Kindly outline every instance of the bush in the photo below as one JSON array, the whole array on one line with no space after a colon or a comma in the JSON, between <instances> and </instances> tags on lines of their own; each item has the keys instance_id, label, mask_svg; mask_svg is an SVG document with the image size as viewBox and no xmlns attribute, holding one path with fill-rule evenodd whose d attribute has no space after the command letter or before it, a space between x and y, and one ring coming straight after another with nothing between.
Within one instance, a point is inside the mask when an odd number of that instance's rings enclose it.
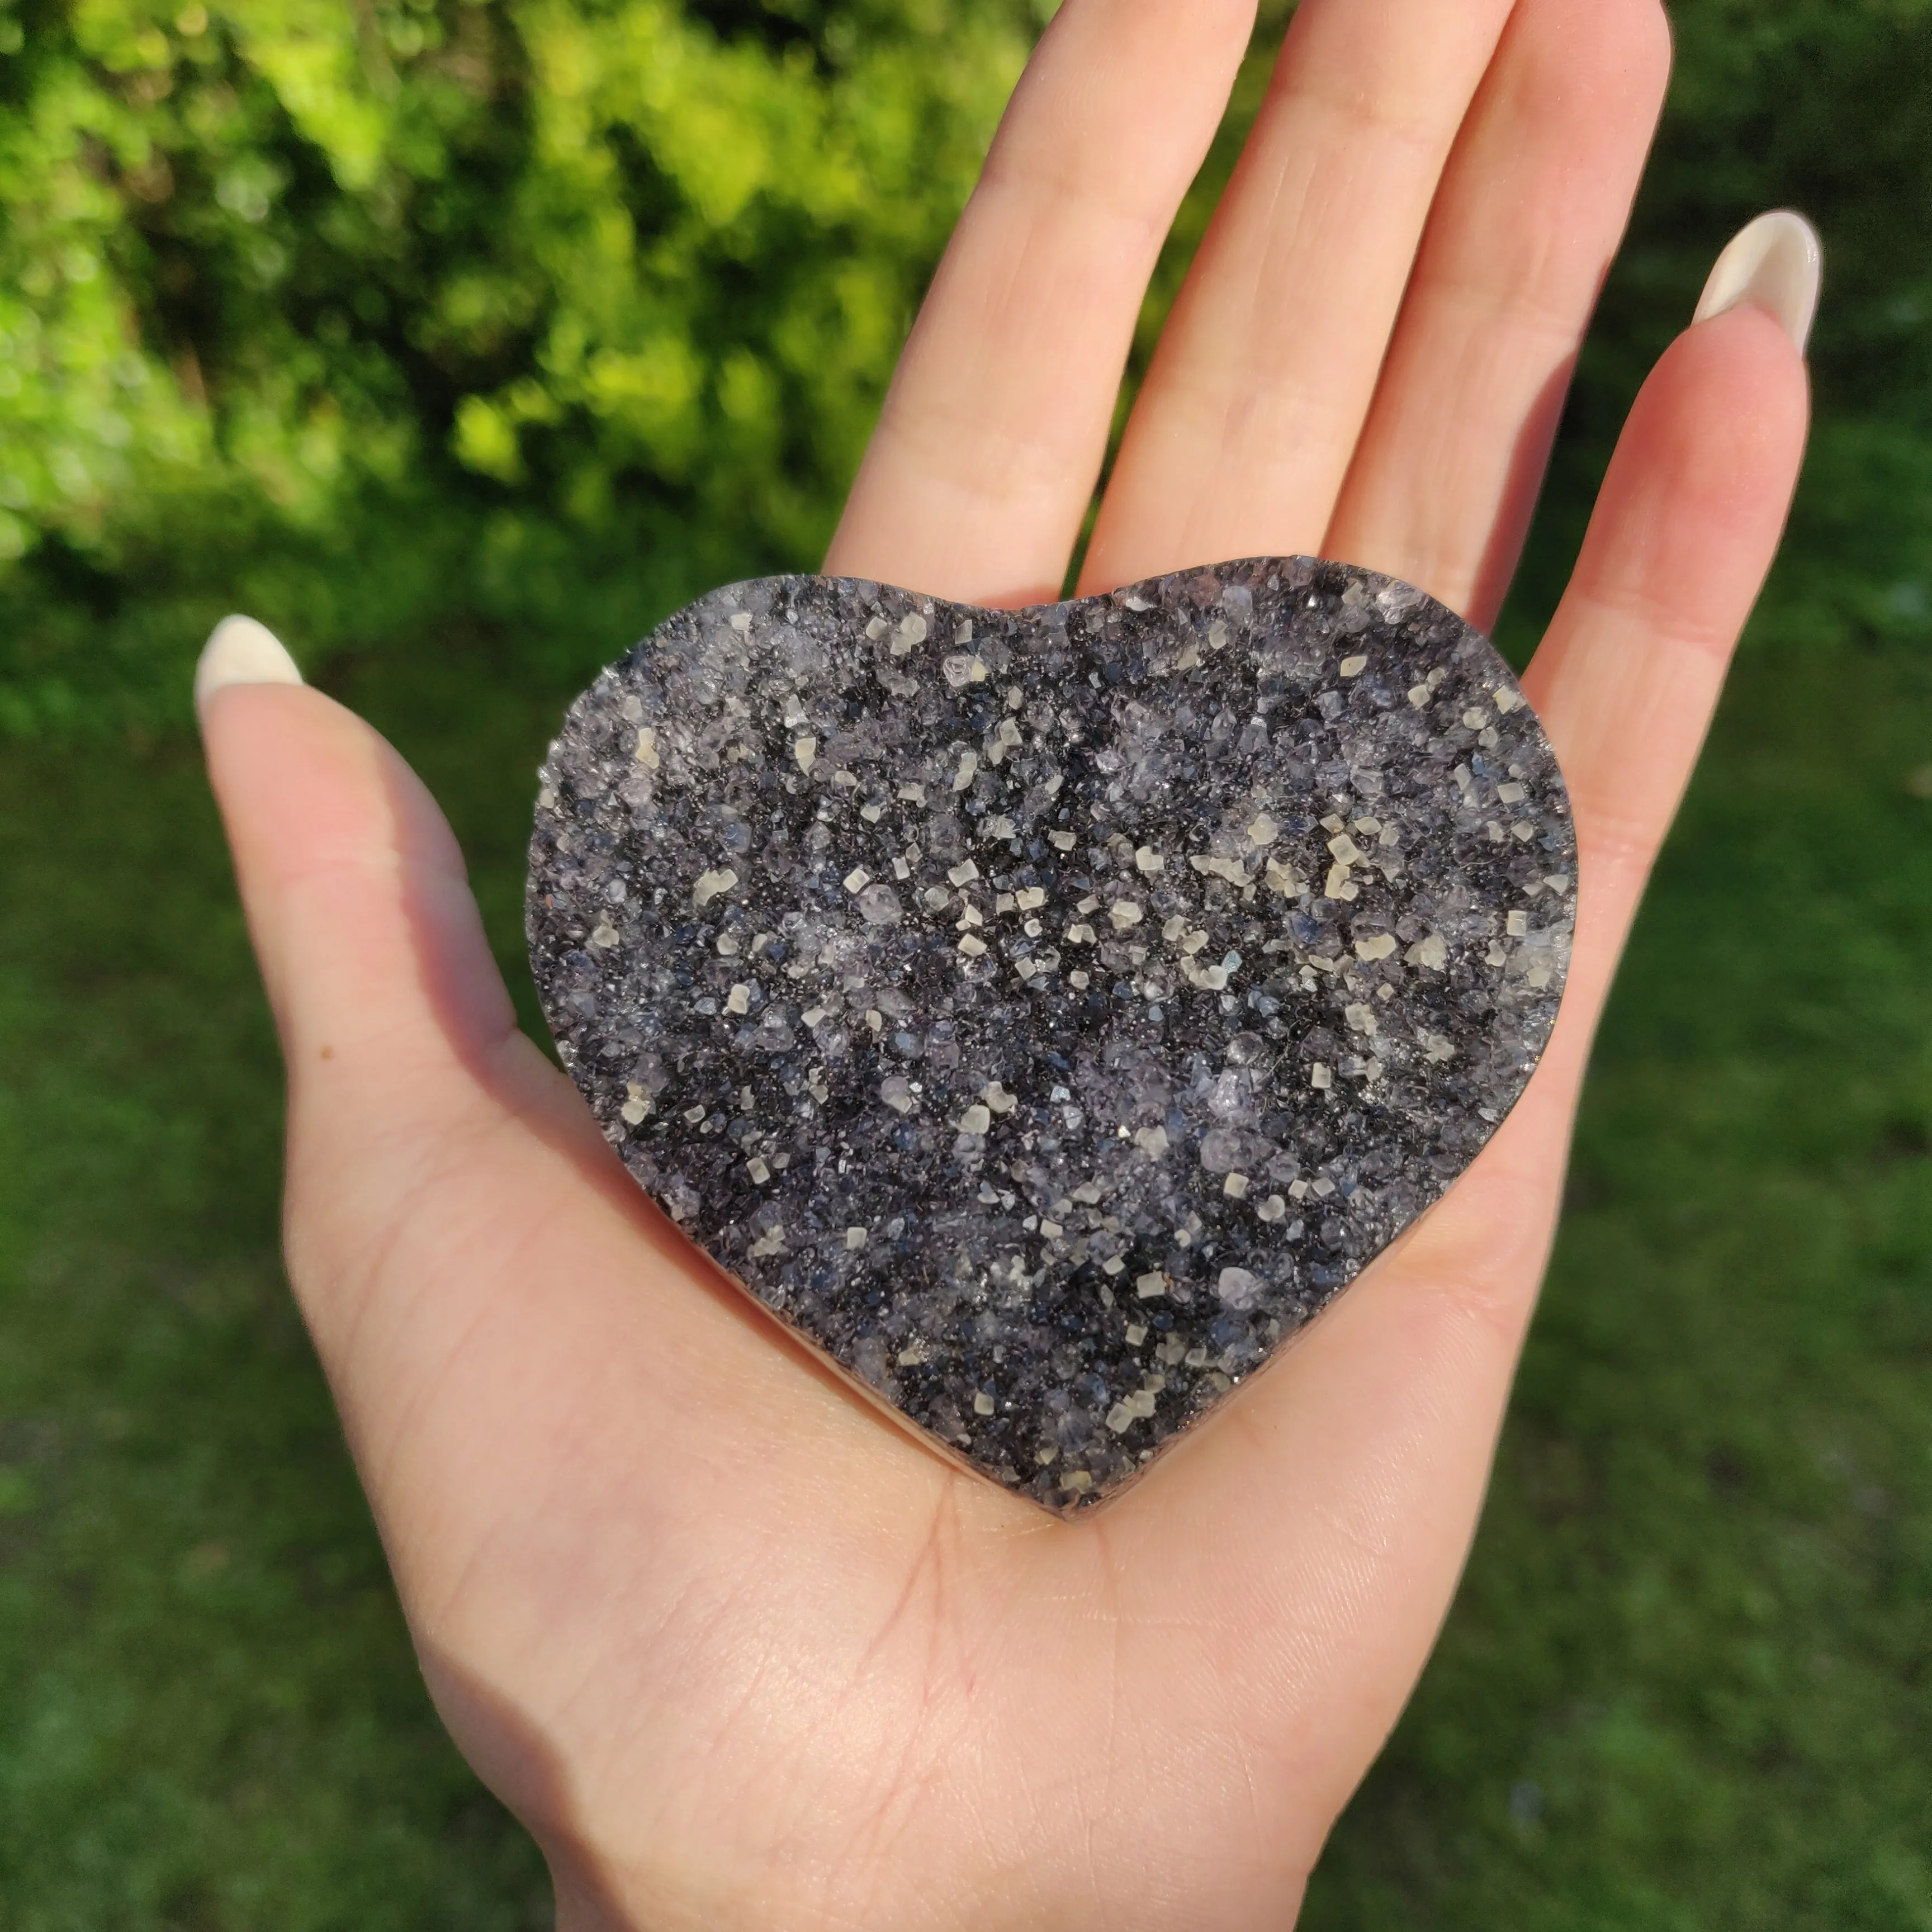
<instances>
[{"instance_id":1,"label":"bush","mask_svg":"<svg viewBox=\"0 0 1932 1932\"><path fill-rule=\"evenodd\" d=\"M614 650L653 611L729 573L808 559L824 540L916 300L1029 44L1024 0L861 0L855 8L629 0L80 0L0 15L0 726L16 733L182 716L186 667L212 619L238 602L286 627L310 656L398 637L461 610L515 626L533 650Z\"/></svg>"},{"instance_id":2,"label":"bush","mask_svg":"<svg viewBox=\"0 0 1932 1932\"><path fill-rule=\"evenodd\" d=\"M97 730L185 719L188 666L212 620L238 605L286 629L310 668L339 651L397 648L452 623L494 626L534 670L587 671L682 599L734 574L815 562L910 318L1046 0L0 0L0 733ZM1673 101L1634 232L1583 364L1541 540L1532 547L1515 633L1549 608L1627 401L1730 230L1766 205L1795 201L1821 220L1830 253L1817 348L1821 429L1778 607L1808 624L1922 632L1932 619L1932 279L1921 244L1932 214L1932 10L1924 0L1682 0ZM1145 350L1258 98L1286 1L1270 0L1227 128L1179 224L1142 321Z\"/></svg>"}]
</instances>

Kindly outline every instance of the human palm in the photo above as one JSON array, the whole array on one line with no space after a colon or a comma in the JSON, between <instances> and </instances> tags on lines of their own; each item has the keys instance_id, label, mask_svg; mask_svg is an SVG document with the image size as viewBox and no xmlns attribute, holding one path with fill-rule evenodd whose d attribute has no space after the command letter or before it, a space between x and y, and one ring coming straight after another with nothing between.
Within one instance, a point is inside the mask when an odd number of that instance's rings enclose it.
<instances>
[{"instance_id":1,"label":"human palm","mask_svg":"<svg viewBox=\"0 0 1932 1932\"><path fill-rule=\"evenodd\" d=\"M1282 1928L1328 1830L1391 1726L1432 1642L1469 1542L1515 1358L1545 1258L1588 1041L1623 936L1780 527L1804 435L1802 242L1787 227L1771 272L1670 349L1634 409L1571 586L1526 680L1568 776L1580 848L1580 928L1562 1020L1526 1096L1466 1176L1298 1342L1112 1504L1066 1523L946 1462L887 1424L708 1264L634 1188L566 1078L515 1028L450 835L428 794L380 740L230 627L204 661L203 717L212 766L291 1073L286 1239L291 1276L336 1393L434 1695L463 1749L545 1848L565 1928ZM1126 428L1084 566L1083 592L1244 554L1319 553L1395 573L1486 626L1518 550L1576 344L1622 228L1663 89L1668 41L1654 0L1303 0L1255 131L1172 314ZM1066 0L1021 86L910 342L826 568L992 606L1056 596L1101 464L1120 370L1155 253L1216 124L1252 21L1243 0Z\"/></svg>"}]
</instances>

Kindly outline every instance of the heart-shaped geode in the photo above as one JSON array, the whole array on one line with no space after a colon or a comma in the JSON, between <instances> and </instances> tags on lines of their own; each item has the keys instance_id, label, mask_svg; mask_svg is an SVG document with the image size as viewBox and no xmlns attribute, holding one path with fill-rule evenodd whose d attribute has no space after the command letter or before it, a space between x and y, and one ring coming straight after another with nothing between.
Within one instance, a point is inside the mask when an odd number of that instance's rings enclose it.
<instances>
[{"instance_id":1,"label":"heart-shaped geode","mask_svg":"<svg viewBox=\"0 0 1932 1932\"><path fill-rule=\"evenodd\" d=\"M1566 794L1551 748L1503 661L1482 637L1419 590L1327 561L1264 559L1179 573L1098 598L992 612L859 580L782 577L722 588L672 616L578 700L542 773L526 914L535 977L562 1060L634 1177L724 1268L868 1388L989 1477L1062 1511L1099 1500L1266 1360L1455 1180L1522 1092L1552 1025L1569 956L1576 865Z\"/></svg>"}]
</instances>

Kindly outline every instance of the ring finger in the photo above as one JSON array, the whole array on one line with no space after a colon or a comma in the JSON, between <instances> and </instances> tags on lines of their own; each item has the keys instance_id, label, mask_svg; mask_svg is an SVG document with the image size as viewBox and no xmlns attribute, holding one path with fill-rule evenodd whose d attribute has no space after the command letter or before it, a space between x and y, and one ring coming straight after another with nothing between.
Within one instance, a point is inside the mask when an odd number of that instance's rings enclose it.
<instances>
[{"instance_id":1,"label":"ring finger","mask_svg":"<svg viewBox=\"0 0 1932 1932\"><path fill-rule=\"evenodd\" d=\"M1656 0L1521 0L1446 172L1368 420L1323 548L1324 554L1382 570L1420 586L1486 630L1492 624L1521 548L1582 336L1624 225L1664 92L1670 58L1667 26Z\"/></svg>"},{"instance_id":2,"label":"ring finger","mask_svg":"<svg viewBox=\"0 0 1932 1932\"><path fill-rule=\"evenodd\" d=\"M1270 94L1168 323L1129 423L1083 572L1083 590L1100 590L1192 563L1318 548L1355 447L1444 164L1510 13L1509 0L1304 0L1285 43Z\"/></svg>"}]
</instances>

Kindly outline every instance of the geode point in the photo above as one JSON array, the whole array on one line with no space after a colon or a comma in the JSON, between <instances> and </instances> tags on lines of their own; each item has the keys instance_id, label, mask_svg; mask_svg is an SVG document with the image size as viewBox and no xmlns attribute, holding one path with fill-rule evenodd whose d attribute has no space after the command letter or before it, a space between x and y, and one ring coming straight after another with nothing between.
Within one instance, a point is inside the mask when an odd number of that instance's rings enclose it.
<instances>
[{"instance_id":1,"label":"geode point","mask_svg":"<svg viewBox=\"0 0 1932 1932\"><path fill-rule=\"evenodd\" d=\"M1570 952L1577 865L1567 796L1552 750L1504 662L1484 638L1418 590L1330 562L1264 558L1184 572L1089 599L992 612L861 580L784 576L724 587L674 615L577 700L542 770L526 910L534 975L561 1058L633 1175L691 1237L799 1334L958 1460L1063 1513L1111 1495L1302 1328L1465 1169L1522 1091L1553 1024Z\"/></svg>"}]
</instances>

